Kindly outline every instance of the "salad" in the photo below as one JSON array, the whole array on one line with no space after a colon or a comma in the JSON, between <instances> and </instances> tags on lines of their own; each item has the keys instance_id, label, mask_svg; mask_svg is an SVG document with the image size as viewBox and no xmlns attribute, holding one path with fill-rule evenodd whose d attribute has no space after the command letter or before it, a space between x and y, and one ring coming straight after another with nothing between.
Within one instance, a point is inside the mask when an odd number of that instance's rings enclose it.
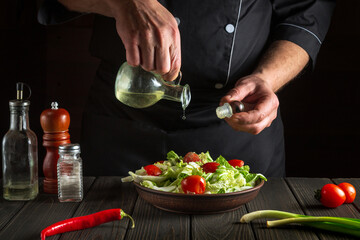
<instances>
[{"instance_id":1,"label":"salad","mask_svg":"<svg viewBox=\"0 0 360 240\"><path fill-rule=\"evenodd\" d=\"M227 161L224 157L220 156L215 160L210 156L209 152L197 154L193 152L187 153L184 157L177 155L173 150L167 153L167 160L157 162L151 165L148 165L139 169L134 172L130 171L129 176L122 178L122 182L129 182L133 181L143 186L156 190L175 193L200 194L215 194L235 192L240 191L254 187L258 179L267 180L265 176L259 173L250 173L250 167L241 160L234 159Z\"/></svg>"}]
</instances>

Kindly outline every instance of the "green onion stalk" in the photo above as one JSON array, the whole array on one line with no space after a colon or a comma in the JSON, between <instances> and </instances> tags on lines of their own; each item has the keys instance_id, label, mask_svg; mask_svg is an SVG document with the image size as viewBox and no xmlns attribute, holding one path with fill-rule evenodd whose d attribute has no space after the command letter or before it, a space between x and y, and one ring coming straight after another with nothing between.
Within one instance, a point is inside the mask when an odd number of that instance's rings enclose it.
<instances>
[{"instance_id":1,"label":"green onion stalk","mask_svg":"<svg viewBox=\"0 0 360 240\"><path fill-rule=\"evenodd\" d=\"M270 218L281 219L279 220L267 221L267 227L275 227L287 224L296 223L315 228L325 230L346 234L358 237L360 237L360 219L339 217L332 217L326 216L316 217L312 216L304 215L281 211L273 210L261 210L245 214L239 221L243 223L248 223L255 219L266 218Z\"/></svg>"}]
</instances>

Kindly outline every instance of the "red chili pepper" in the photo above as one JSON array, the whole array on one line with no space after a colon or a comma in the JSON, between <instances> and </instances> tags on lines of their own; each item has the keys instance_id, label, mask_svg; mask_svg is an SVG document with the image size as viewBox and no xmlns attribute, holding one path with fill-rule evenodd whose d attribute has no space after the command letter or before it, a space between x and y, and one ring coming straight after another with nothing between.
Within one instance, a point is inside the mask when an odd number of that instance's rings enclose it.
<instances>
[{"instance_id":1,"label":"red chili pepper","mask_svg":"<svg viewBox=\"0 0 360 240\"><path fill-rule=\"evenodd\" d=\"M77 217L64 220L51 225L43 230L42 229L41 236L41 240L45 240L46 237L67 232L84 229L93 227L104 223L122 219L124 217L129 217L132 223L132 229L135 226L134 221L130 215L126 214L123 210L119 209L109 209L92 214L84 216Z\"/></svg>"}]
</instances>

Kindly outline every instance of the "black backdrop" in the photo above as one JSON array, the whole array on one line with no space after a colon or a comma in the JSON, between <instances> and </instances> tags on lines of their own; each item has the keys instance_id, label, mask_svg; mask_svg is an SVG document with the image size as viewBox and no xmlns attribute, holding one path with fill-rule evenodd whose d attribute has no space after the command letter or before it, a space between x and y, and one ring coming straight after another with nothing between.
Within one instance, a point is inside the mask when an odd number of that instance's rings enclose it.
<instances>
[{"instance_id":1,"label":"black backdrop","mask_svg":"<svg viewBox=\"0 0 360 240\"><path fill-rule=\"evenodd\" d=\"M330 29L319 55L315 70L302 75L279 91L280 106L285 127L287 170L287 176L320 177L360 177L360 150L360 127L359 123L360 99L359 55L360 31L360 0L343 0L338 1ZM0 76L1 80L0 93L0 132L1 138L9 128L9 118L8 101L16 96L15 83L21 81L31 84L33 92L30 111L30 127L37 134L39 143L39 156L40 176L42 172L41 168L45 150L42 146L42 131L39 120L41 112L50 106L51 101L58 101L60 106L68 110L71 116L70 132L72 142L80 142L81 115L98 61L89 55L88 44L90 38L93 16L89 15L63 25L47 27L39 25L36 20L37 0L9 0L0 2Z\"/></svg>"}]
</instances>

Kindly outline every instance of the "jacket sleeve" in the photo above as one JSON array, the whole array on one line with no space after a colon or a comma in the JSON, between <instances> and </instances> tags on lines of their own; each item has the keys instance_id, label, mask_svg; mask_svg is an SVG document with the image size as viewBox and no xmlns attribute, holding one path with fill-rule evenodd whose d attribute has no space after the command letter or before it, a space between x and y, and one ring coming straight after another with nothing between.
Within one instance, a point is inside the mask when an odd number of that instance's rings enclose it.
<instances>
[{"instance_id":1,"label":"jacket sleeve","mask_svg":"<svg viewBox=\"0 0 360 240\"><path fill-rule=\"evenodd\" d=\"M47 25L52 25L64 23L72 20L76 18L88 14L86 13L82 13L71 11L70 11L64 6L56 0L44 0L41 5L39 9L37 17L40 24Z\"/></svg>"},{"instance_id":2,"label":"jacket sleeve","mask_svg":"<svg viewBox=\"0 0 360 240\"><path fill-rule=\"evenodd\" d=\"M272 40L288 40L302 47L309 55L312 62L312 66L314 67L317 55L324 40L330 24L333 11L335 7L335 0L272 0L274 16L273 18L274 28L272 35Z\"/></svg>"}]
</instances>

